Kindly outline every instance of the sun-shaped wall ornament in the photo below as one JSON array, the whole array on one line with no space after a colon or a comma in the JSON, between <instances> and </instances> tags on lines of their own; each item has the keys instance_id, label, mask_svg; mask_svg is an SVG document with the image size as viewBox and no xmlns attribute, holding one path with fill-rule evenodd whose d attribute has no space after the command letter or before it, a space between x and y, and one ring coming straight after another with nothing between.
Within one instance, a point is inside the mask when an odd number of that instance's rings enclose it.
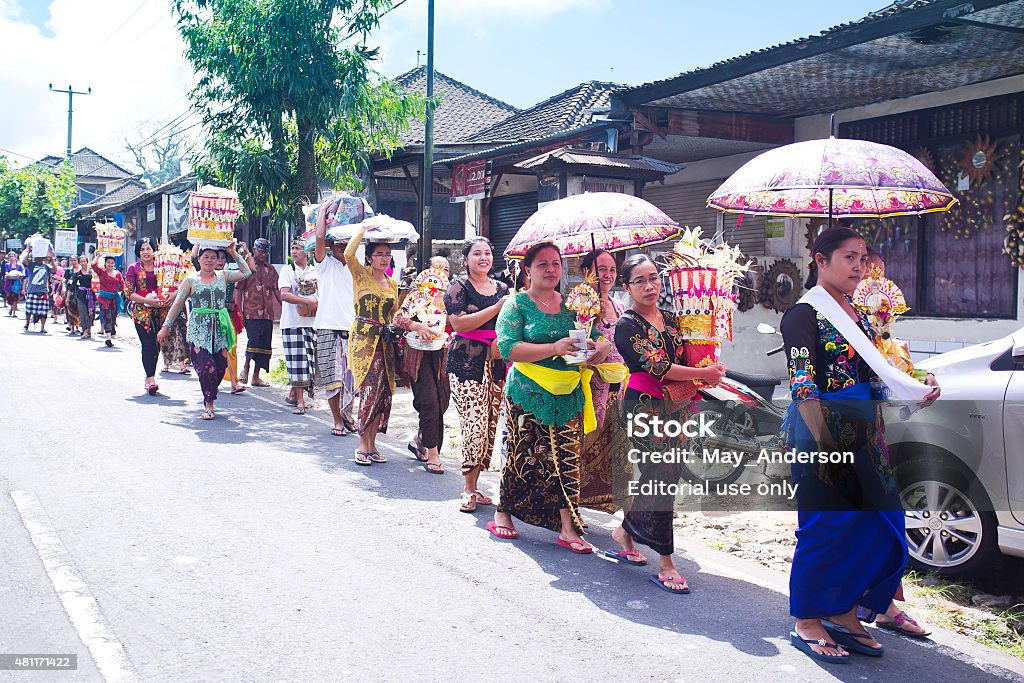
<instances>
[{"instance_id":1,"label":"sun-shaped wall ornament","mask_svg":"<svg viewBox=\"0 0 1024 683\"><path fill-rule=\"evenodd\" d=\"M925 166L930 171L934 174L936 171L936 167L934 158L931 153L927 148L922 146L913 151L913 156Z\"/></svg>"},{"instance_id":2,"label":"sun-shaped wall ornament","mask_svg":"<svg viewBox=\"0 0 1024 683\"><path fill-rule=\"evenodd\" d=\"M962 172L970 178L972 184L980 184L989 178L996 169L998 158L996 151L996 144L986 135L983 139L980 133L975 142L969 144L961 161Z\"/></svg>"}]
</instances>

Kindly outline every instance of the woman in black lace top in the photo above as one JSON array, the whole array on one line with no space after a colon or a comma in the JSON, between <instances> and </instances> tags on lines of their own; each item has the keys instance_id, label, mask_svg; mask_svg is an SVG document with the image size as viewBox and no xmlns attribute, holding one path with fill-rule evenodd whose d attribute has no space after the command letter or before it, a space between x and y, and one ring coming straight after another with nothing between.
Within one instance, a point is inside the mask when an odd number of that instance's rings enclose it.
<instances>
[{"instance_id":1,"label":"woman in black lace top","mask_svg":"<svg viewBox=\"0 0 1024 683\"><path fill-rule=\"evenodd\" d=\"M462 470L466 481L460 504L460 511L473 512L478 504L491 504L492 500L477 489L477 482L480 471L488 467L494 442L505 378L505 364L496 354L494 326L496 318L508 295L508 286L488 276L493 262L491 244L485 237L468 239L462 249L467 272L452 281L444 297L444 301L450 324L455 332L449 346L446 369L449 374L452 396L459 414L462 427Z\"/></svg>"}]
</instances>

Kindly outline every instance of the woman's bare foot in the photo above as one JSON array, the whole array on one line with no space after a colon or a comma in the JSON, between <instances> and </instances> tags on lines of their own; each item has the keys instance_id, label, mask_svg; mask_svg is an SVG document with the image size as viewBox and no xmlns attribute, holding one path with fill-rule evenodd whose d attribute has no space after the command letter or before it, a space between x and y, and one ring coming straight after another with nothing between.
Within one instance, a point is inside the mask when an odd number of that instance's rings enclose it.
<instances>
[{"instance_id":1,"label":"woman's bare foot","mask_svg":"<svg viewBox=\"0 0 1024 683\"><path fill-rule=\"evenodd\" d=\"M613 540L621 546L624 551L631 554L636 553L637 551L635 544L631 535L620 525L620 526L614 529L611 534Z\"/></svg>"},{"instance_id":2,"label":"woman's bare foot","mask_svg":"<svg viewBox=\"0 0 1024 683\"><path fill-rule=\"evenodd\" d=\"M495 535L504 538L515 538L517 533L510 513L500 512L496 511L494 515L494 523L496 528Z\"/></svg>"},{"instance_id":3,"label":"woman's bare foot","mask_svg":"<svg viewBox=\"0 0 1024 683\"><path fill-rule=\"evenodd\" d=\"M832 643L831 637L818 619L800 619L796 621L795 631L800 638L816 641L808 644L815 653L831 657L839 658L848 656L847 651L840 646L833 643L833 646L825 646L820 644L821 640L827 643Z\"/></svg>"},{"instance_id":4,"label":"woman's bare foot","mask_svg":"<svg viewBox=\"0 0 1024 683\"><path fill-rule=\"evenodd\" d=\"M858 642L868 647L875 649L882 649L882 645L868 632L857 618L856 613L856 607L852 611L845 614L828 617L828 621L844 628L851 633L868 637L857 638Z\"/></svg>"}]
</instances>

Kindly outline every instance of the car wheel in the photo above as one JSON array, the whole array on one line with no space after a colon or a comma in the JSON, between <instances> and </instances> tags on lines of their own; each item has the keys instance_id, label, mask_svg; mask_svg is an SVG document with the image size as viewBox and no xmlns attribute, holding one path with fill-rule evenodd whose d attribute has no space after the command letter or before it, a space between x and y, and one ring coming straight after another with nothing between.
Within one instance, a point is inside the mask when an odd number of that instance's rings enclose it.
<instances>
[{"instance_id":1,"label":"car wheel","mask_svg":"<svg viewBox=\"0 0 1024 683\"><path fill-rule=\"evenodd\" d=\"M997 521L986 496L978 485L953 468L938 466L933 458L923 458L901 465L895 473L901 489L901 500L905 512L907 541L911 567L919 571L933 572L946 577L980 576L992 571L997 553Z\"/></svg>"}]
</instances>

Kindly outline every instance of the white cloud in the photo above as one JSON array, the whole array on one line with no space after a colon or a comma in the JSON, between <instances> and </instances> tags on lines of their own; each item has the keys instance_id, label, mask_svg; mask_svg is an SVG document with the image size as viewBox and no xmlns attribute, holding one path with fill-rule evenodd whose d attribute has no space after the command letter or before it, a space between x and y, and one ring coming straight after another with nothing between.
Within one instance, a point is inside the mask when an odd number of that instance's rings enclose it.
<instances>
[{"instance_id":1,"label":"white cloud","mask_svg":"<svg viewBox=\"0 0 1024 683\"><path fill-rule=\"evenodd\" d=\"M187 109L187 94L196 78L185 57L168 0L52 0L46 35L22 17L18 0L0 0L0 91L7 101L0 108L0 147L35 158L48 154L62 155L66 145L67 97L48 91L48 82L57 88L92 89L91 96L74 96L73 150L86 146L130 167L133 158L123 149L122 138L138 139L137 129L152 130ZM543 21L558 13L605 12L612 0L436 0L437 28L462 32L476 40L495 30L505 31ZM369 39L381 48L383 71L392 76L415 66L416 49L425 50L426 0L409 0L384 19L382 28ZM29 160L0 151L20 164Z\"/></svg>"},{"instance_id":2,"label":"white cloud","mask_svg":"<svg viewBox=\"0 0 1024 683\"><path fill-rule=\"evenodd\" d=\"M183 49L168 2L146 2L143 6L139 0L54 0L50 6L49 36L20 18L16 0L0 0L0 91L7 97L7 105L0 108L0 147L35 158L48 154L61 155L66 148L67 96L48 91L48 82L56 88L93 89L90 96L74 96L73 136L72 149L87 146L117 161L130 164L131 158L123 149L122 137L136 138L139 125L153 129L187 109L187 93L194 81L193 71L182 55ZM20 163L28 160L8 154Z\"/></svg>"}]
</instances>

